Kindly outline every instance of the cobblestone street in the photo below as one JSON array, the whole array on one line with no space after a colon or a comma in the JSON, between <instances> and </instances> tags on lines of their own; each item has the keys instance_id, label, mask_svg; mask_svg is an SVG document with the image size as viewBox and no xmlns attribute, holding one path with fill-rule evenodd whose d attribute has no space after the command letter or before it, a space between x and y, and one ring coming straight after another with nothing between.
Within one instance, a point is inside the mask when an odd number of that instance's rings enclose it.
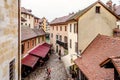
<instances>
[{"instance_id":1,"label":"cobblestone street","mask_svg":"<svg viewBox=\"0 0 120 80\"><path fill-rule=\"evenodd\" d=\"M30 74L28 74L30 75L23 80L45 80L44 76L45 77L46 76L45 67L47 66L51 68L51 79L49 80L67 80L67 74L65 70L64 65L61 60L60 62L58 58L55 54L52 54L50 57L50 58L46 64L47 65L45 65L42 67L37 67L37 69L35 69L35 71Z\"/></svg>"}]
</instances>

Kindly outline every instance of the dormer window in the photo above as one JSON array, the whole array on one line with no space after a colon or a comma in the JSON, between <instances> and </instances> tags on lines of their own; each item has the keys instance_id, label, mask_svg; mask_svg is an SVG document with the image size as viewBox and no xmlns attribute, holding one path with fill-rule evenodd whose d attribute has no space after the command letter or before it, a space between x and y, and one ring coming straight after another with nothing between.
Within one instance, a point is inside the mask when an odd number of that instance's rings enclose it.
<instances>
[{"instance_id":1,"label":"dormer window","mask_svg":"<svg viewBox=\"0 0 120 80\"><path fill-rule=\"evenodd\" d=\"M100 13L100 6L96 6L96 13Z\"/></svg>"}]
</instances>

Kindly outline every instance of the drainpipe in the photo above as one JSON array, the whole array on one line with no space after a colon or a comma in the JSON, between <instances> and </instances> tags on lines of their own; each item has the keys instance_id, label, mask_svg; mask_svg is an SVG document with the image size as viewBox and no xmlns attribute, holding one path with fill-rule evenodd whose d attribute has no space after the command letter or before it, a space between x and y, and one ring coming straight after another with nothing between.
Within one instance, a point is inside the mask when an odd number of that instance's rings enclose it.
<instances>
[{"instance_id":1,"label":"drainpipe","mask_svg":"<svg viewBox=\"0 0 120 80\"><path fill-rule=\"evenodd\" d=\"M20 0L18 0L18 80L21 80L21 54L20 49L21 51L20 44L21 43L20 39L21 35L20 37L21 25L20 27L21 20L21 16L20 18L21 13Z\"/></svg>"}]
</instances>

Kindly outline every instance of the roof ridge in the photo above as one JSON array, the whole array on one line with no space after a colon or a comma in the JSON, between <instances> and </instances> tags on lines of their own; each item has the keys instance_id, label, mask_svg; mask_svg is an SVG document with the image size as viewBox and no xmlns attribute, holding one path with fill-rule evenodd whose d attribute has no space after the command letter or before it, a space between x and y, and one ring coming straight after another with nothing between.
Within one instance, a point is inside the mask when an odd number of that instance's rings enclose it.
<instances>
[{"instance_id":1,"label":"roof ridge","mask_svg":"<svg viewBox=\"0 0 120 80\"><path fill-rule=\"evenodd\" d=\"M120 17L117 16L116 13L109 9L101 0L98 0L96 1L82 10L82 11L83 12L79 11L75 14L74 13L73 17L71 17L68 21L76 19L75 20L79 19L77 18L81 16L94 6L95 4L99 3L105 8L112 14L117 18L120 19ZM79 14L79 15L78 16L78 14Z\"/></svg>"}]
</instances>

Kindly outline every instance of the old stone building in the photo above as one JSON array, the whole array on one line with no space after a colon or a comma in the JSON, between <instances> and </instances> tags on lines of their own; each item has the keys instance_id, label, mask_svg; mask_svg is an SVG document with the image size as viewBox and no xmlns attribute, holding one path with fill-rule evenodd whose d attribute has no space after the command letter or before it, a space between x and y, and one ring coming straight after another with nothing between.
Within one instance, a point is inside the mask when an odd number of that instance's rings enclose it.
<instances>
[{"instance_id":1,"label":"old stone building","mask_svg":"<svg viewBox=\"0 0 120 80\"><path fill-rule=\"evenodd\" d=\"M46 42L45 35L45 33L43 29L35 29L37 28L32 29L28 27L21 27L21 48L22 58L24 58L27 54L28 56L28 53L36 47L38 47L36 46L42 44Z\"/></svg>"},{"instance_id":2,"label":"old stone building","mask_svg":"<svg viewBox=\"0 0 120 80\"><path fill-rule=\"evenodd\" d=\"M23 7L21 7L21 17L22 17L27 21L23 23L20 24L22 25L29 26L27 27L34 28L34 15L32 14L32 10L28 9L26 9Z\"/></svg>"},{"instance_id":3,"label":"old stone building","mask_svg":"<svg viewBox=\"0 0 120 80\"><path fill-rule=\"evenodd\" d=\"M104 35L113 36L114 34L113 35L114 30L113 29L117 28L117 24L116 21L120 19L119 18L118 15L117 15L105 5L105 4L98 0L86 8L77 12L78 13L72 13L71 16L69 15L54 19L50 24L51 25L50 29L51 37L50 35L50 40L53 45L53 49L58 53L58 50L61 50L61 54L65 54L66 51L62 48L64 48L64 41L65 36L67 37L67 41L66 41L68 48L67 46L68 51L67 49L68 54L62 57L62 59L65 65L67 70L70 70L70 65L71 67L74 63L73 62L79 55L80 57L80 53L84 51L85 49L99 33ZM65 28L66 26L66 30L65 32ZM62 36L62 40L61 38ZM54 22L56 23L53 23Z\"/></svg>"},{"instance_id":4,"label":"old stone building","mask_svg":"<svg viewBox=\"0 0 120 80\"><path fill-rule=\"evenodd\" d=\"M0 0L0 11L1 9L0 14L0 37L1 35L0 40L0 80L21 80L20 77L20 65L19 58L20 60L20 55L18 47L19 35L20 34L19 31L20 29L19 24L19 20L20 18L18 14L20 13L19 9L20 5L19 4L19 0Z\"/></svg>"},{"instance_id":5,"label":"old stone building","mask_svg":"<svg viewBox=\"0 0 120 80\"><path fill-rule=\"evenodd\" d=\"M117 28L117 26L116 22L119 18L113 11L108 8L107 7L105 4L100 1L98 1L89 6L85 9L79 12L73 16L72 16L70 20L76 20L78 23L78 50L83 51L84 51L84 50L89 44L99 33L102 34L110 36L113 36L113 29L116 28Z\"/></svg>"}]
</instances>

